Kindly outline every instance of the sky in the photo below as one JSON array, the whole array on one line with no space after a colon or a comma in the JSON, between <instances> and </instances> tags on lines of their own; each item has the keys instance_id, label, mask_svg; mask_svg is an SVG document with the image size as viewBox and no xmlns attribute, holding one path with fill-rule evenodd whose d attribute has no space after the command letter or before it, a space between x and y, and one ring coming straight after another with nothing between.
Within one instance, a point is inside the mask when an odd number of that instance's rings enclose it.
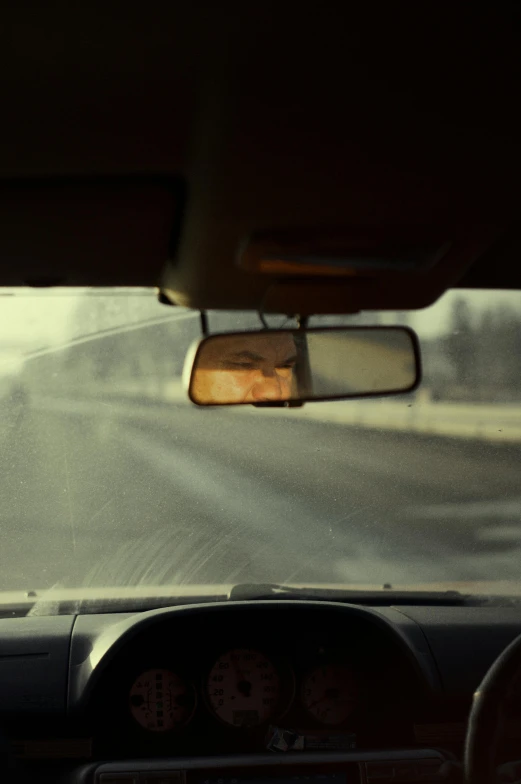
<instances>
[{"instance_id":1,"label":"sky","mask_svg":"<svg viewBox=\"0 0 521 784\"><path fill-rule=\"evenodd\" d=\"M57 289L45 290L0 288L0 346L11 346L29 351L49 346L55 346L66 342L79 336L75 317L78 307L85 299L85 289ZM129 289L133 296L139 296L141 305L143 293L150 298L150 309L146 308L143 317L146 318L149 309L151 317L162 314L153 290L140 289L136 290ZM110 290L104 290L99 296L110 295ZM88 290L90 296L93 290Z\"/></svg>"},{"instance_id":2,"label":"sky","mask_svg":"<svg viewBox=\"0 0 521 784\"><path fill-rule=\"evenodd\" d=\"M0 293L0 346L13 346L13 348L28 349L36 348L57 343L67 331L67 326L77 306L76 300L69 296L29 296L2 289Z\"/></svg>"},{"instance_id":3,"label":"sky","mask_svg":"<svg viewBox=\"0 0 521 784\"><path fill-rule=\"evenodd\" d=\"M0 289L0 346L4 351L10 347L25 353L42 348L55 346L79 336L75 315L80 303L85 299L85 290L68 290ZM434 306L411 314L409 322L418 332L420 336L433 337L446 333L449 329L452 304L455 298L466 296L477 314L492 305L506 305L518 309L521 319L521 292L461 291L449 291ZM140 296L139 307L144 320L162 315L153 289L148 290L130 290L134 296ZM392 312L385 315L384 323L396 323L397 319ZM143 295L150 298L150 308L142 298ZM237 318L232 324L240 329ZM221 322L225 316L216 319ZM252 326L248 321L248 329ZM104 290L105 295L110 290Z\"/></svg>"},{"instance_id":4,"label":"sky","mask_svg":"<svg viewBox=\"0 0 521 784\"><path fill-rule=\"evenodd\" d=\"M450 331L451 313L454 301L463 296L469 302L474 313L479 314L491 307L503 306L516 309L519 313L521 320L521 291L462 290L450 290L431 307L411 313L409 324L417 331L420 336L431 337L446 334Z\"/></svg>"}]
</instances>

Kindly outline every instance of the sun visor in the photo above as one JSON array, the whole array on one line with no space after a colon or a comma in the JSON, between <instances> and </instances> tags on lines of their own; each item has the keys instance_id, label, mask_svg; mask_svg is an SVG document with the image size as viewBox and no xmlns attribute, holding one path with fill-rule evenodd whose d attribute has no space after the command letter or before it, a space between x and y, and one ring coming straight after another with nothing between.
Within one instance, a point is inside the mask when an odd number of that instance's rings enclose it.
<instances>
[{"instance_id":1,"label":"sun visor","mask_svg":"<svg viewBox=\"0 0 521 784\"><path fill-rule=\"evenodd\" d=\"M199 308L256 309L264 312L296 314L353 313L362 310L417 309L429 306L447 290L457 284L469 268L491 245L502 232L502 227L481 223L477 225L372 228L331 230L306 228L253 233L241 244L220 285L210 288L165 287L165 295L177 303Z\"/></svg>"},{"instance_id":2,"label":"sun visor","mask_svg":"<svg viewBox=\"0 0 521 784\"><path fill-rule=\"evenodd\" d=\"M395 232L382 233L371 231L312 231L302 230L298 232L278 232L261 234L251 237L239 254L237 262L239 267L250 272L281 277L306 277L313 276L352 277L358 275L377 274L381 272L417 272L430 270L447 255L453 242L451 230L440 231L426 230L424 234L411 233L401 236Z\"/></svg>"},{"instance_id":3,"label":"sun visor","mask_svg":"<svg viewBox=\"0 0 521 784\"><path fill-rule=\"evenodd\" d=\"M0 182L0 286L139 286L156 285L178 230L183 200L183 185L180 180L168 177L134 176L96 178L20 180Z\"/></svg>"},{"instance_id":4,"label":"sun visor","mask_svg":"<svg viewBox=\"0 0 521 784\"><path fill-rule=\"evenodd\" d=\"M368 310L423 308L431 304L448 288L456 284L468 268L498 234L497 226L469 226L464 228L382 229L374 231L314 231L265 233L254 236L246 242L238 257L237 266L256 275L276 276L277 280L267 287L261 308L269 312L291 312L309 314L323 309L325 303L329 312L352 312Z\"/></svg>"}]
</instances>

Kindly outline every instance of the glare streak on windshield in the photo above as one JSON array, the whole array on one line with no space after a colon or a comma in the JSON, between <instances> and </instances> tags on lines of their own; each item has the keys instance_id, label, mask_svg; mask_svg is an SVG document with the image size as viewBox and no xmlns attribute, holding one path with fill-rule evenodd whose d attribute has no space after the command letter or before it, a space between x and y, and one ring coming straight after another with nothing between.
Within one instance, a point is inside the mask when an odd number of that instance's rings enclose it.
<instances>
[{"instance_id":1,"label":"glare streak on windshield","mask_svg":"<svg viewBox=\"0 0 521 784\"><path fill-rule=\"evenodd\" d=\"M181 378L188 347L200 337L199 313L159 304L153 290L80 290L36 292L4 289L0 293L0 458L2 462L0 591L41 592L51 589L91 592L141 587L148 597L155 587L205 592L242 582L376 588L388 583L397 588L521 593L521 493L518 475L521 441L521 298L518 292L452 291L426 311L313 318L312 325L408 324L419 333L425 378L417 392L393 398L306 404L303 408L198 408L189 402ZM250 313L209 313L212 332L260 328L258 315ZM291 377L295 357L285 353L276 370ZM251 364L260 360L241 357L232 361ZM285 319L270 317L278 328Z\"/></svg>"}]
</instances>

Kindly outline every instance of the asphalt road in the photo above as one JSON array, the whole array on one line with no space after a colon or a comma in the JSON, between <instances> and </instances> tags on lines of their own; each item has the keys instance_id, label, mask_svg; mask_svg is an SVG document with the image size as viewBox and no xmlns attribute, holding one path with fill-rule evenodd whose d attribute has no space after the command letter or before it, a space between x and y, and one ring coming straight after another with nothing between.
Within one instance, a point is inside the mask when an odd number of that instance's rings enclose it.
<instances>
[{"instance_id":1,"label":"asphalt road","mask_svg":"<svg viewBox=\"0 0 521 784\"><path fill-rule=\"evenodd\" d=\"M80 391L75 397L35 399L3 420L0 435L1 496L0 505L0 590L115 585L261 581L397 583L449 580L518 579L521 572L521 506L520 467L521 448L404 434L367 431L309 420L274 417L265 411L199 410L184 404L167 408L139 402L130 405L81 399Z\"/></svg>"}]
</instances>

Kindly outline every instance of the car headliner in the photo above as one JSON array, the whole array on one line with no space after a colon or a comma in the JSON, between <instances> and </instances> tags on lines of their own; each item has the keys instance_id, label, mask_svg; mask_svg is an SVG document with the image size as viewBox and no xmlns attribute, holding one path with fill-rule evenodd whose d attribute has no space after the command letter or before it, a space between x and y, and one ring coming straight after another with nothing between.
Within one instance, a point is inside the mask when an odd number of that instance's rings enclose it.
<instances>
[{"instance_id":1,"label":"car headliner","mask_svg":"<svg viewBox=\"0 0 521 784\"><path fill-rule=\"evenodd\" d=\"M160 285L169 301L200 308L261 308L291 312L344 312L375 308L418 308L431 303L450 285L520 288L521 117L518 107L521 67L521 14L517 3L481 8L476 4L418 3L315 4L308 10L296 2L127 2L13 2L3 9L0 156L0 285ZM450 251L432 269L388 271L363 268L341 278L266 274L240 268L241 248L257 236L300 238L312 231L323 241L340 235L346 249L369 238L382 253L411 244L450 243Z\"/></svg>"}]
</instances>

